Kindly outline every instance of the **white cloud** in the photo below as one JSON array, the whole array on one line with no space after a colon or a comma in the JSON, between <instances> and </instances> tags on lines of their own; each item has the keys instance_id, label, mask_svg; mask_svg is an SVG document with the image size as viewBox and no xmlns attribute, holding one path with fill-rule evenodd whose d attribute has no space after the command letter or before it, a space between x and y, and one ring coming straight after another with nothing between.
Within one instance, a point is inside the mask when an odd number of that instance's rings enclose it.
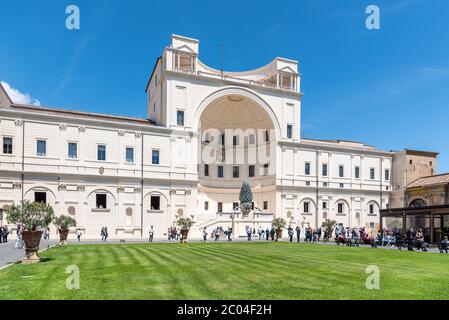
<instances>
[{"instance_id":1,"label":"white cloud","mask_svg":"<svg viewBox=\"0 0 449 320\"><path fill-rule=\"evenodd\" d=\"M23 104L28 105L39 106L41 105L40 101L32 97L27 93L25 94L14 88L10 86L7 82L1 81L0 82L13 102L17 104Z\"/></svg>"}]
</instances>

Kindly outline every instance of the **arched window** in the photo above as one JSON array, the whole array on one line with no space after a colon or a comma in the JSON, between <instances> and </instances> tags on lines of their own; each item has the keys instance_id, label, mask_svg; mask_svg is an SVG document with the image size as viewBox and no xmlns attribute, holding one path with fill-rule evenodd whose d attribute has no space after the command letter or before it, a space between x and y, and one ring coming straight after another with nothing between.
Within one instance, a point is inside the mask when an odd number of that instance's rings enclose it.
<instances>
[{"instance_id":1,"label":"arched window","mask_svg":"<svg viewBox=\"0 0 449 320\"><path fill-rule=\"evenodd\" d=\"M410 207L414 208L418 208L427 206L426 201L422 199L418 199L420 198L414 200L410 203Z\"/></svg>"}]
</instances>

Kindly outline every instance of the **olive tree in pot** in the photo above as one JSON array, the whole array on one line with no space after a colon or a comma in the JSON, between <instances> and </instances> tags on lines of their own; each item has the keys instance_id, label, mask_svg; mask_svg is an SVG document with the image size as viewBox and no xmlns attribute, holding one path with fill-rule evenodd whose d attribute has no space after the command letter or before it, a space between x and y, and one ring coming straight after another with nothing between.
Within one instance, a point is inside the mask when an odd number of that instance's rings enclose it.
<instances>
[{"instance_id":1,"label":"olive tree in pot","mask_svg":"<svg viewBox=\"0 0 449 320\"><path fill-rule=\"evenodd\" d=\"M70 226L71 227L76 227L76 220L71 217L63 215L60 216L54 219L53 224L57 227L60 237L60 245L64 245L67 244L67 240Z\"/></svg>"},{"instance_id":2,"label":"olive tree in pot","mask_svg":"<svg viewBox=\"0 0 449 320\"><path fill-rule=\"evenodd\" d=\"M34 263L39 261L38 251L43 229L47 228L54 218L54 212L52 207L48 204L37 202L25 202L21 205L13 205L8 211L8 223L21 225L23 229L22 234L22 239L25 245L26 251L26 258L21 261L24 263Z\"/></svg>"},{"instance_id":3,"label":"olive tree in pot","mask_svg":"<svg viewBox=\"0 0 449 320\"><path fill-rule=\"evenodd\" d=\"M177 225L180 226L181 230L181 243L186 243L187 241L188 233L190 229L195 223L194 219L193 221L194 216L193 215L189 218L188 216L187 218L181 217L176 221Z\"/></svg>"},{"instance_id":4,"label":"olive tree in pot","mask_svg":"<svg viewBox=\"0 0 449 320\"><path fill-rule=\"evenodd\" d=\"M274 218L272 221L272 225L275 229L276 233L276 237L275 241L277 241L280 239L282 239L282 230L286 225L286 221L282 218L278 217L280 218Z\"/></svg>"}]
</instances>

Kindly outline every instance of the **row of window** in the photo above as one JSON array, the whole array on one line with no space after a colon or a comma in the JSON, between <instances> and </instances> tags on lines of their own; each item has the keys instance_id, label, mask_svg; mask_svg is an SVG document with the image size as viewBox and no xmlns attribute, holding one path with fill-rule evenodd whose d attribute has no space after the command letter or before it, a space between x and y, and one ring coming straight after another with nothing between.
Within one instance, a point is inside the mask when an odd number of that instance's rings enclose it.
<instances>
[{"instance_id":1,"label":"row of window","mask_svg":"<svg viewBox=\"0 0 449 320\"><path fill-rule=\"evenodd\" d=\"M235 178L239 178L240 176L240 166L233 166L232 169L232 177ZM218 165L217 168L217 177L219 178L223 178L224 176L224 168L222 165ZM248 168L248 177L255 177L255 165L249 165ZM209 177L210 175L210 168L208 164L204 165L204 176ZM268 175L269 164L268 163L263 165L263 175L266 176Z\"/></svg>"},{"instance_id":2,"label":"row of window","mask_svg":"<svg viewBox=\"0 0 449 320\"><path fill-rule=\"evenodd\" d=\"M311 205L310 202L305 201L304 203L303 201L303 212L306 213L310 213L310 209ZM338 203L337 204L337 213L339 214L343 214L344 212L344 208L345 204L341 202L340 202ZM374 214L375 212L375 208L374 204L369 204L369 214ZM328 209L328 203L327 201L323 201L322 204L322 209L324 210Z\"/></svg>"},{"instance_id":3,"label":"row of window","mask_svg":"<svg viewBox=\"0 0 449 320\"><path fill-rule=\"evenodd\" d=\"M223 211L223 202L218 202L217 205L217 211L218 213L222 213ZM207 211L209 210L209 203L210 202L206 201L204 203L204 210ZM263 210L268 210L268 201L264 201L263 204ZM239 207L239 203L237 202L233 202L233 210L235 210ZM252 210L256 209L255 208L255 205L253 201L252 203Z\"/></svg>"},{"instance_id":4,"label":"row of window","mask_svg":"<svg viewBox=\"0 0 449 320\"><path fill-rule=\"evenodd\" d=\"M47 153L47 141L38 139L36 142L36 152L37 156L45 157ZM70 159L78 159L78 143L74 142L68 142L67 157ZM11 137L3 137L3 154L13 154L13 141ZM106 149L106 145L99 144L97 147L97 160L102 161L106 161L107 157ZM134 163L134 147L126 147L125 154L125 161L128 163ZM159 164L159 150L153 149L151 158L152 164L157 165Z\"/></svg>"},{"instance_id":5,"label":"row of window","mask_svg":"<svg viewBox=\"0 0 449 320\"><path fill-rule=\"evenodd\" d=\"M306 176L311 174L311 166L310 162L305 162L304 172ZM328 164L322 164L322 176L327 177L328 175ZM338 173L339 177L343 178L344 177L345 169L344 165L339 165ZM359 179L360 177L360 167L355 165L354 170L354 178ZM385 169L384 173L384 177L385 181L389 181L390 179L390 171L389 169ZM375 168L370 168L370 179L374 180L376 176L376 173Z\"/></svg>"}]
</instances>

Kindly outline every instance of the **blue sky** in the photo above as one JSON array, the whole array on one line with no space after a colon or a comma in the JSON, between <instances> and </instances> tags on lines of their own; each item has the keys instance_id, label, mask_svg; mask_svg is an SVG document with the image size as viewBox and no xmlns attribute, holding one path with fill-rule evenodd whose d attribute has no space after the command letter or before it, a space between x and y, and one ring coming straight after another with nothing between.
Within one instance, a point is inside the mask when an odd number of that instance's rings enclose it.
<instances>
[{"instance_id":1,"label":"blue sky","mask_svg":"<svg viewBox=\"0 0 449 320\"><path fill-rule=\"evenodd\" d=\"M448 22L449 0L370 0L234 1L121 1L115 0L73 1L4 1L0 1L0 79L47 106L142 117L146 116L144 89L156 58L170 42L170 34L175 33L200 39L200 59L212 67L220 67L220 42L224 43L224 66L226 70L237 71L259 67L280 56L299 60L304 96L302 104L302 135L309 138L358 140L385 150L405 148L440 151L438 173L449 172L449 26ZM65 28L65 8L70 4L78 5L81 12L81 30L70 31ZM365 8L370 4L377 4L381 11L381 30L365 29Z\"/></svg>"}]
</instances>

